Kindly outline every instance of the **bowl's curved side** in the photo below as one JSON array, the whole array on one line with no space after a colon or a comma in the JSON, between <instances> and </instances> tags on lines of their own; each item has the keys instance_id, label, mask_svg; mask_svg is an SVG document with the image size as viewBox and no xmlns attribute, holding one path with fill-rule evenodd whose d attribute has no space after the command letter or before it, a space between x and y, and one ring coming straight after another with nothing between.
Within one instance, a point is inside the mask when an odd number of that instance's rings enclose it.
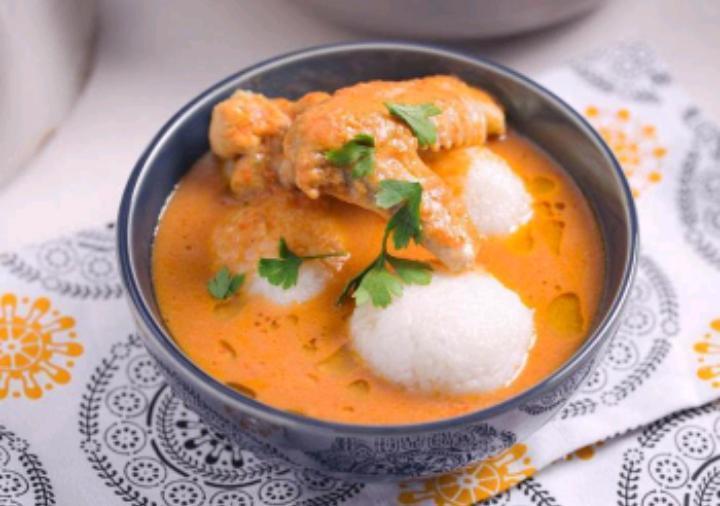
<instances>
[{"instance_id":1,"label":"bowl's curved side","mask_svg":"<svg viewBox=\"0 0 720 506\"><path fill-rule=\"evenodd\" d=\"M546 422L589 373L601 349L610 338L626 296L636 260L637 224L631 195L618 164L600 138L582 118L558 98L526 78L492 63L436 48L400 43L357 43L309 49L265 62L227 78L191 101L163 127L137 163L125 189L118 218L118 250L122 276L145 343L176 391L209 421L243 445L270 457L360 479L396 479L445 472L491 455L528 436ZM367 79L403 79L437 73L454 74L493 93L506 105L510 123L533 139L567 168L595 210L608 249L605 292L592 333L574 357L547 379L514 398L487 409L451 419L422 424L390 426L365 426L335 423L299 417L249 399L211 378L184 355L165 329L153 294L151 264L152 244L158 217L176 183L202 153L208 150L207 131L212 106L240 86L270 95L295 97L315 89L330 90Z\"/></svg>"},{"instance_id":2,"label":"bowl's curved side","mask_svg":"<svg viewBox=\"0 0 720 506\"><path fill-rule=\"evenodd\" d=\"M179 369L174 357L152 336L152 331L139 319L138 326L146 348L175 394L211 427L228 438L241 449L252 453L266 463L284 467L309 468L346 481L387 482L440 475L485 460L527 439L551 419L594 370L600 359L598 354L588 355L568 377L529 401L502 411L437 428L416 425L419 430L409 431L402 427L375 433L364 431L318 429L288 422L279 422L251 414L247 408L221 399L184 369Z\"/></svg>"}]
</instances>

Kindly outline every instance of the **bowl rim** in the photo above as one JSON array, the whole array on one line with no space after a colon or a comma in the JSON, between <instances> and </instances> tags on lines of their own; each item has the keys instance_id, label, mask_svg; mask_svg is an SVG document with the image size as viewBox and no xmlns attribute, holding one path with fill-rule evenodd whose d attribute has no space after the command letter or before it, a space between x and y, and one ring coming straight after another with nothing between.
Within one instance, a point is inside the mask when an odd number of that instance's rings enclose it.
<instances>
[{"instance_id":1,"label":"bowl rim","mask_svg":"<svg viewBox=\"0 0 720 506\"><path fill-rule=\"evenodd\" d=\"M632 280L637 269L639 230L636 208L628 182L617 159L599 134L573 107L548 89L523 74L483 57L433 44L396 41L371 40L356 42L343 42L313 46L279 55L244 68L213 84L184 105L167 121L153 138L134 166L122 195L117 221L117 250L122 280L139 321L174 362L224 401L240 406L241 411L276 424L293 426L308 431L329 431L343 435L372 436L393 436L438 431L485 421L520 406L546 391L552 390L565 381L597 351L614 333L610 332L628 297ZM367 50L389 50L428 54L471 66L479 66L520 83L567 114L574 121L577 128L601 149L619 182L628 220L627 247L620 285L606 313L579 349L557 369L542 380L525 390L496 404L453 417L423 422L403 424L360 424L330 421L298 415L244 396L211 376L194 363L179 347L153 315L139 288L135 268L130 259L131 212L134 208L137 191L146 176L154 157L163 145L165 140L203 105L207 98L219 89L242 77L310 57Z\"/></svg>"}]
</instances>

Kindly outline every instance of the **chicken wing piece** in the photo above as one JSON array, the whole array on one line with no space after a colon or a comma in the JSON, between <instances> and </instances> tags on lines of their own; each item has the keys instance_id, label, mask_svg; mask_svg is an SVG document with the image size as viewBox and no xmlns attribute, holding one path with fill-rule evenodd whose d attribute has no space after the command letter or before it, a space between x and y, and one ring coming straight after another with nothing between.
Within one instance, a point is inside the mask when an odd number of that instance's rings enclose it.
<instances>
[{"instance_id":1,"label":"chicken wing piece","mask_svg":"<svg viewBox=\"0 0 720 506\"><path fill-rule=\"evenodd\" d=\"M309 93L296 102L280 99L269 99L253 92L239 91L215 108L210 129L211 146L215 154L227 159L226 168L232 191L239 197L264 188L278 180L286 187L296 186L311 198L326 194L373 211L387 217L392 210L381 209L374 202L381 180L392 179L420 182L423 187L421 210L424 245L451 269L461 270L474 264L475 252L471 237L472 226L465 210L453 197L443 181L424 164L418 153L419 147L416 139L406 124L389 114L385 103L417 104L433 103L443 112L431 118L437 130L436 143L426 148L435 151L484 143L489 134L502 134L505 130L504 112L489 95L451 76L436 76L427 78L396 82L378 81L360 84L339 90L332 95L321 92ZM325 159L324 152L339 147L359 133L371 134L375 142L375 166L371 175L354 181L347 168L332 167Z\"/></svg>"},{"instance_id":2,"label":"chicken wing piece","mask_svg":"<svg viewBox=\"0 0 720 506\"><path fill-rule=\"evenodd\" d=\"M505 129L504 114L490 96L448 75L398 82L379 81L360 84L339 90L331 97L307 109L295 118L284 139L284 159L281 163L280 179L286 184L292 182L313 199L326 194L387 216L388 212L374 204L381 180L392 179L421 182L423 189L421 212L424 245L452 270L461 270L473 266L475 258L470 221L462 205L456 201L443 181L424 164L418 153L418 142L407 125L389 114L385 103L417 104L432 103L441 109L442 113L429 119L436 125L437 140L429 149L436 150L483 144L489 133L503 133ZM375 143L375 160L373 173L358 180L351 178L349 168L337 168L325 160L325 151L339 147L359 133L372 135Z\"/></svg>"},{"instance_id":3,"label":"chicken wing piece","mask_svg":"<svg viewBox=\"0 0 720 506\"><path fill-rule=\"evenodd\" d=\"M450 76L435 76L411 81L409 89L394 101L414 103L432 102L444 111L433 120L437 128L438 140L430 149L435 151L483 144L489 135L501 135L505 133L506 127L504 111L490 95L480 89L472 87L457 78Z\"/></svg>"},{"instance_id":4,"label":"chicken wing piece","mask_svg":"<svg viewBox=\"0 0 720 506\"><path fill-rule=\"evenodd\" d=\"M228 159L261 151L276 151L278 147L274 141L281 140L294 118L308 108L326 100L331 96L323 92L311 92L296 101L280 98L270 99L261 94L242 90L238 90L229 98L214 106L210 125L209 138L213 153L222 158Z\"/></svg>"},{"instance_id":5,"label":"chicken wing piece","mask_svg":"<svg viewBox=\"0 0 720 506\"><path fill-rule=\"evenodd\" d=\"M269 99L263 95L239 89L229 98L214 107L210 124L209 139L212 151L223 160L223 168L231 189L235 195L241 198L262 192L277 182L277 176L282 156L282 144L283 138L294 117L309 107L327 99L329 95L323 92L310 92L295 102L282 98Z\"/></svg>"},{"instance_id":6,"label":"chicken wing piece","mask_svg":"<svg viewBox=\"0 0 720 506\"><path fill-rule=\"evenodd\" d=\"M293 106L283 99L270 99L260 94L242 90L237 90L231 97L216 105L212 114L209 136L212 151L222 158L228 159L241 155L246 155L263 149L271 138L282 137L291 123L291 117L287 112Z\"/></svg>"}]
</instances>

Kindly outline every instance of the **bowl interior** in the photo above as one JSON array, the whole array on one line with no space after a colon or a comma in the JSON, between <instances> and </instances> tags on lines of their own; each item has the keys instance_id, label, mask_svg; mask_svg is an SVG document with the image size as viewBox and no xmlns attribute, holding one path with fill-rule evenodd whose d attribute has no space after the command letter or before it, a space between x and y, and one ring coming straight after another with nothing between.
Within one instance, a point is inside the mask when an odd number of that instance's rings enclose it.
<instances>
[{"instance_id":1,"label":"bowl interior","mask_svg":"<svg viewBox=\"0 0 720 506\"><path fill-rule=\"evenodd\" d=\"M151 267L152 244L158 220L167 199L179 180L198 158L209 149L207 135L212 107L238 88L254 90L268 95L295 98L311 90L331 91L340 87L372 79L404 79L435 74L453 74L494 94L505 107L511 127L530 138L544 149L570 174L589 202L600 225L606 250L606 270L604 292L591 335L579 353L593 341L606 338L599 333L615 315L617 303L626 290L633 264L636 228L632 199L619 167L607 148L590 126L559 99L520 75L491 63L441 50L405 44L367 43L312 49L266 62L236 74L209 89L191 102L166 124L140 160L128 184L119 219L121 262L128 261L131 284L137 288L135 304L139 301L148 309L156 327L164 329L153 291ZM163 340L172 342L166 330ZM128 259L123 258L124 242Z\"/></svg>"}]
</instances>

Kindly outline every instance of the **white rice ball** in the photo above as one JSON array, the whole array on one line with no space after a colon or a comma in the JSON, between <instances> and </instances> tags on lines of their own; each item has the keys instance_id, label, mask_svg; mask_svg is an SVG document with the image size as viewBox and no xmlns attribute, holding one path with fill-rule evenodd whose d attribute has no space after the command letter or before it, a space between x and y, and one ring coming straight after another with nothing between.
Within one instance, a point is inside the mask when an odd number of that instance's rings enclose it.
<instances>
[{"instance_id":1,"label":"white rice ball","mask_svg":"<svg viewBox=\"0 0 720 506\"><path fill-rule=\"evenodd\" d=\"M303 303L315 297L323 291L331 275L330 271L320 262L305 262L300 266L297 284L288 289L270 284L267 280L256 274L252 279L249 285L249 290L251 293L261 295L278 305L288 305L296 303Z\"/></svg>"},{"instance_id":2,"label":"white rice ball","mask_svg":"<svg viewBox=\"0 0 720 506\"><path fill-rule=\"evenodd\" d=\"M487 148L473 147L465 150L470 160L470 164L464 184L463 199L471 219L478 231L483 235L491 236L511 234L532 218L532 197L525 188L522 180L512 169L504 159Z\"/></svg>"},{"instance_id":3,"label":"white rice ball","mask_svg":"<svg viewBox=\"0 0 720 506\"><path fill-rule=\"evenodd\" d=\"M411 285L385 309L366 304L356 307L351 320L351 332L355 349L371 368L382 377L411 389L427 392L466 393L492 390L510 384L524 367L529 351L535 342L534 311L525 306L517 294L504 286L491 275L483 273L469 273L457 276L435 274L431 283L425 286Z\"/></svg>"}]
</instances>

